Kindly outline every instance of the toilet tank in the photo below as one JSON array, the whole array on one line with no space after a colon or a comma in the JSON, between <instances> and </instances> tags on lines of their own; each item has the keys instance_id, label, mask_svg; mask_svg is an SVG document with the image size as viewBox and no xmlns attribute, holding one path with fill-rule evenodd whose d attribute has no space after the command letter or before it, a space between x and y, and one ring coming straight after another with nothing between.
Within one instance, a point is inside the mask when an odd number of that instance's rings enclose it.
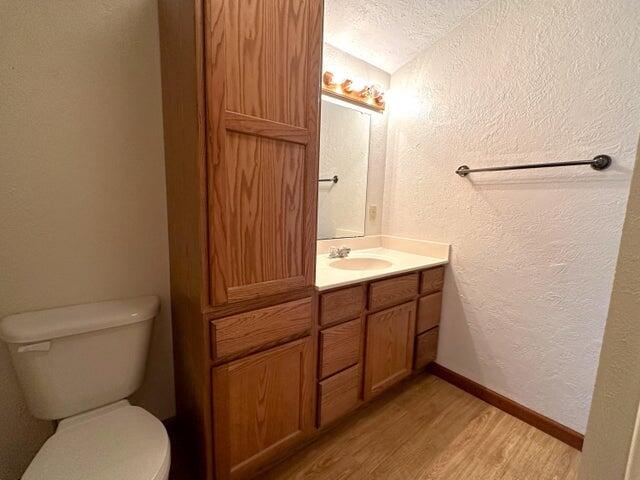
<instances>
[{"instance_id":1,"label":"toilet tank","mask_svg":"<svg viewBox=\"0 0 640 480\"><path fill-rule=\"evenodd\" d=\"M159 299L155 295L135 298L72 306L19 314L4 318L0 323L0 338L7 343L16 372L30 411L35 417L43 419L60 419L126 398L141 386L144 374L152 323L159 309Z\"/></svg>"}]
</instances>

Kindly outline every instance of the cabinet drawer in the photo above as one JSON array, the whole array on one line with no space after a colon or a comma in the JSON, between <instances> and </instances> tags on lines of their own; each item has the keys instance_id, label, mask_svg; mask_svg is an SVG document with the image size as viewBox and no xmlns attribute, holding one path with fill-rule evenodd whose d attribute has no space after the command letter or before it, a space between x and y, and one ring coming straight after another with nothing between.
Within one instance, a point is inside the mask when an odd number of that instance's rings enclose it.
<instances>
[{"instance_id":1,"label":"cabinet drawer","mask_svg":"<svg viewBox=\"0 0 640 480\"><path fill-rule=\"evenodd\" d=\"M348 367L356 364L359 360L361 341L361 319L356 319L327 329L320 332L320 360L319 365L320 370L319 375L321 379L329 376Z\"/></svg>"},{"instance_id":2,"label":"cabinet drawer","mask_svg":"<svg viewBox=\"0 0 640 480\"><path fill-rule=\"evenodd\" d=\"M359 316L364 308L364 287L360 284L359 286L347 288L327 293L321 295L320 302L320 325L324 326L336 323L341 321L354 319Z\"/></svg>"},{"instance_id":3,"label":"cabinet drawer","mask_svg":"<svg viewBox=\"0 0 640 480\"><path fill-rule=\"evenodd\" d=\"M438 292L421 298L419 300L416 329L416 333L419 334L438 326L440 322L442 299L442 293Z\"/></svg>"},{"instance_id":4,"label":"cabinet drawer","mask_svg":"<svg viewBox=\"0 0 640 480\"><path fill-rule=\"evenodd\" d=\"M360 398L360 388L361 384L360 365L356 365L320 382L319 385L319 400L318 423L320 427L324 426L336 419L347 413L358 405Z\"/></svg>"},{"instance_id":5,"label":"cabinet drawer","mask_svg":"<svg viewBox=\"0 0 640 480\"><path fill-rule=\"evenodd\" d=\"M422 368L432 362L436 359L438 339L438 334L439 328L435 328L416 337L416 341L414 359L414 369Z\"/></svg>"},{"instance_id":6,"label":"cabinet drawer","mask_svg":"<svg viewBox=\"0 0 640 480\"><path fill-rule=\"evenodd\" d=\"M370 285L369 294L369 309L373 310L398 304L411 299L418 293L418 285L419 273L414 273L399 277L375 282Z\"/></svg>"},{"instance_id":7,"label":"cabinet drawer","mask_svg":"<svg viewBox=\"0 0 640 480\"><path fill-rule=\"evenodd\" d=\"M420 292L423 294L433 293L442 290L444 282L444 267L439 267L431 269L421 272Z\"/></svg>"},{"instance_id":8,"label":"cabinet drawer","mask_svg":"<svg viewBox=\"0 0 640 480\"><path fill-rule=\"evenodd\" d=\"M214 320L211 326L211 336L213 356L216 360L252 351L258 348L279 342L295 336L304 334L310 330L312 323L312 302L310 298L300 300Z\"/></svg>"}]
</instances>

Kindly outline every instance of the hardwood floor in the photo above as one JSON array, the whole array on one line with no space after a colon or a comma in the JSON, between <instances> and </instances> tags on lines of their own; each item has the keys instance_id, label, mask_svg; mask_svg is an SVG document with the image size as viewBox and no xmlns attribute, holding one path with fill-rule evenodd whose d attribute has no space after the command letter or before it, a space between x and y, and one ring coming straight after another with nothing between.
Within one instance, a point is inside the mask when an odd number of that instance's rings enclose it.
<instances>
[{"instance_id":1,"label":"hardwood floor","mask_svg":"<svg viewBox=\"0 0 640 480\"><path fill-rule=\"evenodd\" d=\"M354 480L358 479L405 480L576 480L580 452L535 428L432 375L425 374L412 379L384 394L303 449L268 472L257 477L261 480ZM192 480L196 478L183 458L189 443L172 435L172 480Z\"/></svg>"},{"instance_id":2,"label":"hardwood floor","mask_svg":"<svg viewBox=\"0 0 640 480\"><path fill-rule=\"evenodd\" d=\"M580 453L569 446L432 375L425 375L416 378L372 403L301 451L259 478L263 480L295 479L316 480L374 479L397 480L553 480L576 480Z\"/></svg>"}]
</instances>

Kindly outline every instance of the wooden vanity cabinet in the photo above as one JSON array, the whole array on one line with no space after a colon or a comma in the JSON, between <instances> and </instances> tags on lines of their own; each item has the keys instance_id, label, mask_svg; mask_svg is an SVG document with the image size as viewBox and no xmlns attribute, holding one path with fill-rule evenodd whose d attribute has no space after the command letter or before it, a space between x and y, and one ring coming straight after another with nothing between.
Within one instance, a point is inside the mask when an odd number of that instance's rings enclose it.
<instances>
[{"instance_id":1,"label":"wooden vanity cabinet","mask_svg":"<svg viewBox=\"0 0 640 480\"><path fill-rule=\"evenodd\" d=\"M323 428L412 374L424 368L436 358L444 276L444 267L441 266L319 293L318 394L317 424Z\"/></svg>"},{"instance_id":2,"label":"wooden vanity cabinet","mask_svg":"<svg viewBox=\"0 0 640 480\"><path fill-rule=\"evenodd\" d=\"M177 418L195 444L200 465L198 479L219 480L250 477L313 431L317 380L317 311L314 291L323 0L159 0L164 126Z\"/></svg>"}]
</instances>

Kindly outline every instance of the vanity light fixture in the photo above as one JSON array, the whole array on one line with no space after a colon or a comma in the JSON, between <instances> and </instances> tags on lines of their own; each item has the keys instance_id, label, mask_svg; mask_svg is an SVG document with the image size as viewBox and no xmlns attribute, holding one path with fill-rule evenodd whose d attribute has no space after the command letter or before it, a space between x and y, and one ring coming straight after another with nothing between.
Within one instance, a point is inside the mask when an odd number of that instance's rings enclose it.
<instances>
[{"instance_id":1,"label":"vanity light fixture","mask_svg":"<svg viewBox=\"0 0 640 480\"><path fill-rule=\"evenodd\" d=\"M375 111L380 113L384 112L385 107L384 92L377 85L356 85L353 79L346 78L340 82L333 73L329 71L324 71L322 78L322 91L323 93Z\"/></svg>"}]
</instances>

